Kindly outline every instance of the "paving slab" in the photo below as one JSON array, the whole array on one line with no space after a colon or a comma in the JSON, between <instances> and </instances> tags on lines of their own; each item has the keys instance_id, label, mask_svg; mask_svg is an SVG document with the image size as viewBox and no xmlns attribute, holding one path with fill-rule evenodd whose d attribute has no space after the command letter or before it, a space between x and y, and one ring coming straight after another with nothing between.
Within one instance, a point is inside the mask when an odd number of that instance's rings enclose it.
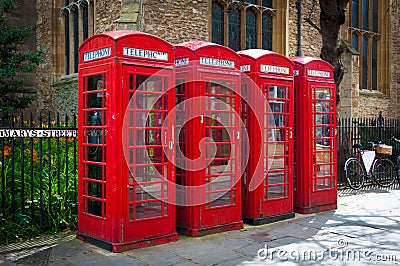
<instances>
[{"instance_id":1,"label":"paving slab","mask_svg":"<svg viewBox=\"0 0 400 266\"><path fill-rule=\"evenodd\" d=\"M157 256L153 250L150 251L145 249L142 250L134 250L137 252L124 253L129 257L131 257L147 265L175 265L187 262L188 261L184 258L170 252L157 252Z\"/></svg>"},{"instance_id":2,"label":"paving slab","mask_svg":"<svg viewBox=\"0 0 400 266\"><path fill-rule=\"evenodd\" d=\"M384 229L374 228L374 227L350 224L345 224L343 225L334 226L330 227L327 227L327 231L328 230L333 233L353 237L360 237L381 232L385 230Z\"/></svg>"},{"instance_id":3,"label":"paving slab","mask_svg":"<svg viewBox=\"0 0 400 266\"><path fill-rule=\"evenodd\" d=\"M240 254L247 257L251 262L253 259L253 258L257 257L257 251L262 248L263 248L263 245L259 243L254 243L254 242L250 244L245 246L238 250L236 251Z\"/></svg>"},{"instance_id":4,"label":"paving slab","mask_svg":"<svg viewBox=\"0 0 400 266\"><path fill-rule=\"evenodd\" d=\"M294 220L293 223L300 225L314 228L319 229L323 227L327 227L337 225L343 224L349 221L340 217L334 213L330 213L330 217L319 215L317 215Z\"/></svg>"},{"instance_id":5,"label":"paving slab","mask_svg":"<svg viewBox=\"0 0 400 266\"><path fill-rule=\"evenodd\" d=\"M400 232L398 231L392 232L394 231L388 230L383 230L383 231L369 235L364 236L360 237L361 239L365 240L381 245L397 247L400 246Z\"/></svg>"},{"instance_id":6,"label":"paving slab","mask_svg":"<svg viewBox=\"0 0 400 266\"><path fill-rule=\"evenodd\" d=\"M114 265L125 265L129 264L134 265L146 265L146 264L134 258L130 257L123 253L119 254L110 252L102 249L96 246L81 241L77 239L72 240L60 242L53 250L51 254L47 265L95 265L99 266Z\"/></svg>"}]
</instances>

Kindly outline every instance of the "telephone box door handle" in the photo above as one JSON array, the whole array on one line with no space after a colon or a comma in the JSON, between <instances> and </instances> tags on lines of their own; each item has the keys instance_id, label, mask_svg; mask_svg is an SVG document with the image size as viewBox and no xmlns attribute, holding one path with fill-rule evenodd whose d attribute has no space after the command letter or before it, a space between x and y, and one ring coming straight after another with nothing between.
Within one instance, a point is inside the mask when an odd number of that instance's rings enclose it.
<instances>
[{"instance_id":1,"label":"telephone box door handle","mask_svg":"<svg viewBox=\"0 0 400 266\"><path fill-rule=\"evenodd\" d=\"M169 141L168 145L170 150L173 150L173 148L175 137L175 128L173 124L171 126L171 136L172 140L170 141Z\"/></svg>"}]
</instances>

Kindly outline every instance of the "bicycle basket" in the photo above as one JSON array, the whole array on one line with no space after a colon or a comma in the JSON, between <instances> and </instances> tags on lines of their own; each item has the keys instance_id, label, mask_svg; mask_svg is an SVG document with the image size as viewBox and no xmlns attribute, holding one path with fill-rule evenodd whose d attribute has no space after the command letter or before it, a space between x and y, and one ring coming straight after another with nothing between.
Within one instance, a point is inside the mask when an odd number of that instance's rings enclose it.
<instances>
[{"instance_id":1,"label":"bicycle basket","mask_svg":"<svg viewBox=\"0 0 400 266\"><path fill-rule=\"evenodd\" d=\"M379 154L392 155L392 146L389 146L384 144L380 144L375 147L376 154L377 153Z\"/></svg>"}]
</instances>

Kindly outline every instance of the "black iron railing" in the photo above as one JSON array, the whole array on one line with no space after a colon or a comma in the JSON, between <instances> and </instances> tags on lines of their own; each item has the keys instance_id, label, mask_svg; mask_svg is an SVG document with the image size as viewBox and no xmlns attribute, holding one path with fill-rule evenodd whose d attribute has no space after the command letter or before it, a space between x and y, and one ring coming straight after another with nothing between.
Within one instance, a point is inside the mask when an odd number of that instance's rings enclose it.
<instances>
[{"instance_id":1,"label":"black iron railing","mask_svg":"<svg viewBox=\"0 0 400 266\"><path fill-rule=\"evenodd\" d=\"M352 154L352 145L356 143L360 143L367 148L371 148L369 142L382 143L393 146L393 154L389 157L396 165L397 158L400 154L400 144L391 140L391 135L400 138L400 119L383 119L381 112L377 118L342 118L338 119L337 133L338 149L338 187L344 187L347 185L345 180L344 169L344 165L346 161Z\"/></svg>"},{"instance_id":2,"label":"black iron railing","mask_svg":"<svg viewBox=\"0 0 400 266\"><path fill-rule=\"evenodd\" d=\"M76 226L77 200L77 120L75 114L70 115L61 116L57 114L52 118L50 113L45 116L40 115L34 118L32 114L26 119L23 115L17 116L0 113L0 209L0 244L17 240L21 236L25 237L49 230L55 231Z\"/></svg>"}]
</instances>

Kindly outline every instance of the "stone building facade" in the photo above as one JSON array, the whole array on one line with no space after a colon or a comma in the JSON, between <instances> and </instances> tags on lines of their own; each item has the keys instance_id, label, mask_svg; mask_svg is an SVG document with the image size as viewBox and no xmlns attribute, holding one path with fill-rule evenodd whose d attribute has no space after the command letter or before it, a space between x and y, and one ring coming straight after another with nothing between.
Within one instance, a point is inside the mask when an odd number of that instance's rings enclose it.
<instances>
[{"instance_id":1,"label":"stone building facade","mask_svg":"<svg viewBox=\"0 0 400 266\"><path fill-rule=\"evenodd\" d=\"M77 75L73 68L74 50L67 55L71 62L66 63L66 47L72 48L77 42L81 43L86 36L111 30L126 29L134 29L158 36L174 44L187 41L197 40L212 41L212 0L183 0L179 1L167 0L59 0L53 1L37 0L37 13L40 26L37 36L37 44L47 44L47 56L37 75L38 105L39 110L58 110L62 112L76 111L77 102ZM378 90L360 89L360 56L352 47L349 32L351 27L350 16L346 14L347 19L341 30L342 43L345 49L342 59L345 70L345 76L340 88L341 101L338 107L339 116L366 117L375 117L380 110L387 117L399 117L400 97L400 73L396 66L400 63L399 22L399 7L395 5L391 6L387 4L392 0L383 0L380 6L380 16L384 17L385 24L380 29L384 31L379 36L381 41L378 47L379 53L386 54L387 61L378 61L380 77L386 81ZM260 8L272 16L273 34L272 49L289 57L295 56L298 50L298 10L296 4L299 0L271 0L272 9ZM319 25L319 3L314 0L302 0L303 18L302 22L301 49L303 55L319 57L322 39L317 30L303 19L309 18ZM74 32L72 28L78 24L73 24L73 16L84 23L79 23L79 31ZM217 0L218 4L226 8L230 0ZM254 0L245 2L263 4L262 0ZM226 23L228 14L224 14ZM64 33L69 29L69 35ZM90 29L82 29L83 26Z\"/></svg>"}]
</instances>

